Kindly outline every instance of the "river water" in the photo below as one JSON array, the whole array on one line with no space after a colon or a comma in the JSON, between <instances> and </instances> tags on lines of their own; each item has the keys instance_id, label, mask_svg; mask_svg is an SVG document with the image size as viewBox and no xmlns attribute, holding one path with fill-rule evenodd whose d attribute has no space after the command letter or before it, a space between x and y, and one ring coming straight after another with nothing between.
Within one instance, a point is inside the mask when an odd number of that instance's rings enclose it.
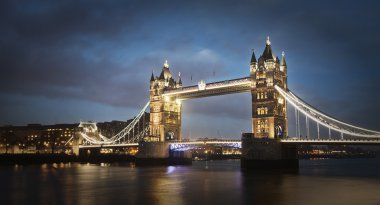
<instances>
[{"instance_id":1,"label":"river water","mask_svg":"<svg viewBox=\"0 0 380 205\"><path fill-rule=\"evenodd\" d=\"M380 205L380 158L358 159L301 160L299 172L291 174L269 173L245 173L240 170L240 161L236 160L216 161L196 161L190 166L148 167L136 167L132 164L63 164L11 166L0 166L0 204L44 204L48 205L55 204L166 204L174 205L189 204L195 205L208 204L298 204L307 205L320 204L349 205L353 204Z\"/></svg>"}]
</instances>

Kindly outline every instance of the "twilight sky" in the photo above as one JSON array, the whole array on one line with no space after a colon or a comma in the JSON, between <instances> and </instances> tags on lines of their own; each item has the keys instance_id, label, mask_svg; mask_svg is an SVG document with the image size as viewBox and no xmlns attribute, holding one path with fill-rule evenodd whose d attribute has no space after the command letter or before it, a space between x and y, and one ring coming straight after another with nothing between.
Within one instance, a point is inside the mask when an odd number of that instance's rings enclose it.
<instances>
[{"instance_id":1,"label":"twilight sky","mask_svg":"<svg viewBox=\"0 0 380 205\"><path fill-rule=\"evenodd\" d=\"M131 119L148 100L148 88L151 71L158 75L166 58L174 75L180 72L185 86L196 84L200 79L208 82L248 76L251 48L255 49L257 58L264 51L266 36L270 36L275 55L281 56L281 51L285 50L288 69L288 80L290 89L315 107L346 122L372 129L380 130L380 68L379 64L380 38L380 1L279 1L271 0L249 1L196 0L190 1L148 1L144 0L122 1L21 1L7 0L0 3L0 125L24 125L30 123L52 124L59 123L73 123L81 120L106 121ZM251 131L251 93L229 95L183 101L183 133L184 137L215 136L240 136L241 130ZM291 124L294 111L291 110L289 119ZM290 134L295 133L291 125Z\"/></svg>"}]
</instances>

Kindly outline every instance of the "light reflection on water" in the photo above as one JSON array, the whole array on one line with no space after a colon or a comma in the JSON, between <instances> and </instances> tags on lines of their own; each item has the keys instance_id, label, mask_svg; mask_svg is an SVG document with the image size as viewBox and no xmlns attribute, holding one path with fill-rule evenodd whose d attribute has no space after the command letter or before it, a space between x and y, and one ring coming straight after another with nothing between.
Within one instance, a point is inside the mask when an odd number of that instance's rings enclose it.
<instances>
[{"instance_id":1,"label":"light reflection on water","mask_svg":"<svg viewBox=\"0 0 380 205\"><path fill-rule=\"evenodd\" d=\"M301 167L299 173L293 174L280 174L246 173L241 171L239 161L226 161L194 162L192 166L144 167L136 167L132 164L78 164L74 163L68 164L59 163L55 164L4 166L0 166L0 204L157 204L196 204L319 204L380 204L380 159L353 159L351 160L326 160L300 161Z\"/></svg>"}]
</instances>

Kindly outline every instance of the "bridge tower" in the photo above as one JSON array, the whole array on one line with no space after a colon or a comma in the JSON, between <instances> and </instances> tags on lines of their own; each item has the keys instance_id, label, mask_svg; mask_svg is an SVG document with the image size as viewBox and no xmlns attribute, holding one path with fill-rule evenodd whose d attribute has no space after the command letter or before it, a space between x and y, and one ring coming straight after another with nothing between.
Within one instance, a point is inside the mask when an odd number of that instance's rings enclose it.
<instances>
[{"instance_id":1,"label":"bridge tower","mask_svg":"<svg viewBox=\"0 0 380 205\"><path fill-rule=\"evenodd\" d=\"M285 99L274 89L274 84L286 90L287 88L287 68L284 53L283 51L281 62L277 56L276 58L273 54L270 41L268 36L265 49L262 55L256 60L255 54L253 50L250 66L250 73L252 80L252 88L251 92L252 98L252 133L255 138L267 138L274 139L286 137L288 136L287 120L287 108Z\"/></svg>"},{"instance_id":2,"label":"bridge tower","mask_svg":"<svg viewBox=\"0 0 380 205\"><path fill-rule=\"evenodd\" d=\"M160 76L155 77L153 73L152 74L150 81L150 137L155 137L158 141L163 142L173 140L181 140L181 102L177 100L170 97L164 97L163 94L165 90L174 89L182 87L182 84L180 76L178 76L178 82L173 78L168 66L167 60L162 69Z\"/></svg>"}]
</instances>

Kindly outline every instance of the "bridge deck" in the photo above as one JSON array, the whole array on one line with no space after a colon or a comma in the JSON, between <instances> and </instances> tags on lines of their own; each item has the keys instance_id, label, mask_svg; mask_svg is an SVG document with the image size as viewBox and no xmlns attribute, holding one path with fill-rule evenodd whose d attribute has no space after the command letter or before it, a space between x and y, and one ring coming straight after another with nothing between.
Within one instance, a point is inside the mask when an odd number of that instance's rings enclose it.
<instances>
[{"instance_id":1,"label":"bridge deck","mask_svg":"<svg viewBox=\"0 0 380 205\"><path fill-rule=\"evenodd\" d=\"M163 95L164 96L176 97L176 99L184 100L185 99L198 98L218 95L222 95L235 93L242 92L249 92L251 89L251 77L245 77L243 78L235 79L216 82L210 83L205 84L204 87L197 85L179 88L178 89L166 90Z\"/></svg>"},{"instance_id":2,"label":"bridge deck","mask_svg":"<svg viewBox=\"0 0 380 205\"><path fill-rule=\"evenodd\" d=\"M365 139L360 140L358 139L342 139L344 140L338 139L282 139L280 143L288 144L311 145L380 145L380 139L367 140ZM177 141L169 142L170 145L178 146L195 145L208 145L217 144L221 145L236 144L241 145L241 140L211 140L207 141ZM103 148L120 147L129 147L138 146L138 143L128 143L124 144L114 144L92 145L80 145L79 148L100 148L105 147Z\"/></svg>"}]
</instances>

